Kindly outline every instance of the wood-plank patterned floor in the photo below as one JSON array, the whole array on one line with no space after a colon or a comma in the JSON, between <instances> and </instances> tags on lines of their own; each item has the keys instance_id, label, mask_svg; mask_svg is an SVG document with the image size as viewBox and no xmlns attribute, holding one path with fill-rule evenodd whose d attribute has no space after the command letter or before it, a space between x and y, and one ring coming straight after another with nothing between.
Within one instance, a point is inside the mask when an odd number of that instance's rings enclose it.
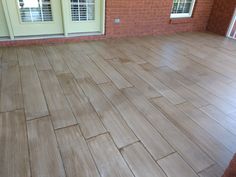
<instances>
[{"instance_id":1,"label":"wood-plank patterned floor","mask_svg":"<svg viewBox=\"0 0 236 177\"><path fill-rule=\"evenodd\" d=\"M180 33L182 34L153 37L130 38L56 45L0 48L1 75L0 98L0 177L7 177L220 177L236 150L236 42L216 35L204 33Z\"/></svg>"}]
</instances>

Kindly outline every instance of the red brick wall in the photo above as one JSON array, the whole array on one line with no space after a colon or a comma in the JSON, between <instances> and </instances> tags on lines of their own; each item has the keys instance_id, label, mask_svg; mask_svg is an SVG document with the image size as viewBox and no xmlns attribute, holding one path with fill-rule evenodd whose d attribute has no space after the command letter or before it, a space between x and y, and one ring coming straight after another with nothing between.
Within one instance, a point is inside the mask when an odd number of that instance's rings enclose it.
<instances>
[{"instance_id":1,"label":"red brick wall","mask_svg":"<svg viewBox=\"0 0 236 177\"><path fill-rule=\"evenodd\" d=\"M208 30L215 33L222 35L226 35L227 31L231 21L234 11L234 10L236 7L236 0L215 0L208 24L207 29Z\"/></svg>"},{"instance_id":2,"label":"red brick wall","mask_svg":"<svg viewBox=\"0 0 236 177\"><path fill-rule=\"evenodd\" d=\"M106 0L106 32L105 36L96 37L82 37L70 38L38 40L22 41L0 42L0 46L3 45L28 45L46 43L61 42L85 40L96 39L101 39L113 37L136 36L159 34L164 34L185 31L201 31L205 30L210 16L211 10L213 4L213 0L196 0L196 2L192 18L178 19L170 20L170 14L173 2L173 0ZM121 22L120 24L114 24L114 18L120 18Z\"/></svg>"},{"instance_id":3,"label":"red brick wall","mask_svg":"<svg viewBox=\"0 0 236 177\"><path fill-rule=\"evenodd\" d=\"M172 6L173 0L107 0L106 8L106 32L107 36L132 36L152 34L160 34L177 32L182 31L194 31L205 30L206 28L209 17L213 3L213 0L196 0L196 4L192 18L185 20L174 20L170 21L170 14ZM121 18L121 24L114 24L114 18Z\"/></svg>"}]
</instances>

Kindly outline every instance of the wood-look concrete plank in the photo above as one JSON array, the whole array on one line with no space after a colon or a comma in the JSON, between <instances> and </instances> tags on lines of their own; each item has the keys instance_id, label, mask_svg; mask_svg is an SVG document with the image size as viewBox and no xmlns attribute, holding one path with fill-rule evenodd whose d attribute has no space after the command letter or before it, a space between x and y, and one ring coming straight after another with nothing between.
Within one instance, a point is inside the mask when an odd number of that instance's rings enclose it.
<instances>
[{"instance_id":1,"label":"wood-look concrete plank","mask_svg":"<svg viewBox=\"0 0 236 177\"><path fill-rule=\"evenodd\" d=\"M213 137L196 123L192 120L175 106L168 101L167 99L163 98L155 98L157 99L153 99L153 103L166 115L169 120L173 123L187 136L196 144L202 148L209 156L223 167L227 167L229 162L231 159L233 155L227 148L216 139Z\"/></svg>"},{"instance_id":2,"label":"wood-look concrete plank","mask_svg":"<svg viewBox=\"0 0 236 177\"><path fill-rule=\"evenodd\" d=\"M146 150L141 143L138 142L122 149L121 152L124 158L128 164L133 173L134 173L135 177L166 177L165 173L162 170L151 156Z\"/></svg>"},{"instance_id":3,"label":"wood-look concrete plank","mask_svg":"<svg viewBox=\"0 0 236 177\"><path fill-rule=\"evenodd\" d=\"M78 85L72 74L62 74L57 76L65 95L69 103L76 118L80 125L81 130L83 134L86 139L106 132L106 130L103 125L102 122L86 96L85 95L82 90Z\"/></svg>"},{"instance_id":4,"label":"wood-look concrete plank","mask_svg":"<svg viewBox=\"0 0 236 177\"><path fill-rule=\"evenodd\" d=\"M67 52L65 61L68 66L70 71L74 76L77 79L83 79L90 78L90 76L88 72L83 68L79 62L80 61L77 61L73 55L68 53L69 52Z\"/></svg>"},{"instance_id":5,"label":"wood-look concrete plank","mask_svg":"<svg viewBox=\"0 0 236 177\"><path fill-rule=\"evenodd\" d=\"M2 51L2 62L5 63L14 63L14 64L18 63L17 51L17 47L10 47L6 48L3 48Z\"/></svg>"},{"instance_id":6,"label":"wood-look concrete plank","mask_svg":"<svg viewBox=\"0 0 236 177\"><path fill-rule=\"evenodd\" d=\"M110 80L98 66L86 55L81 53L73 52L75 53L73 53L76 60L80 63L81 67L83 67L85 71L87 71L93 80L98 84L103 83L111 81Z\"/></svg>"},{"instance_id":7,"label":"wood-look concrete plank","mask_svg":"<svg viewBox=\"0 0 236 177\"><path fill-rule=\"evenodd\" d=\"M31 177L30 170L30 165L28 149L28 145L26 127L26 123L25 119L24 112L23 110L18 110L12 112L0 113L0 169L0 176L3 177Z\"/></svg>"},{"instance_id":8,"label":"wood-look concrete plank","mask_svg":"<svg viewBox=\"0 0 236 177\"><path fill-rule=\"evenodd\" d=\"M226 114L229 114L233 112L236 112L236 106L233 105L226 102L222 99L220 98L216 95L212 94L212 92L210 92L205 89L201 87L196 84L193 85L189 86L186 87L190 90L195 93L200 97L203 99L204 99L208 98L207 99L208 102L216 107L222 111Z\"/></svg>"},{"instance_id":9,"label":"wood-look concrete plank","mask_svg":"<svg viewBox=\"0 0 236 177\"><path fill-rule=\"evenodd\" d=\"M28 136L30 155L31 169L32 173L32 177L66 177L64 169L63 164L58 147L55 134L50 120L50 117L43 117L45 118L35 119L27 122Z\"/></svg>"},{"instance_id":10,"label":"wood-look concrete plank","mask_svg":"<svg viewBox=\"0 0 236 177\"><path fill-rule=\"evenodd\" d=\"M28 120L36 118L43 117L49 115L48 109L41 86L39 78L35 67L33 66L22 66L21 68L20 66L21 76L22 88L24 101L24 105L26 117L27 121Z\"/></svg>"},{"instance_id":11,"label":"wood-look concrete plank","mask_svg":"<svg viewBox=\"0 0 236 177\"><path fill-rule=\"evenodd\" d=\"M216 121L226 129L231 132L235 135L236 135L236 120L233 119L228 116L212 105L208 105L208 106L200 108L201 110L214 120Z\"/></svg>"},{"instance_id":12,"label":"wood-look concrete plank","mask_svg":"<svg viewBox=\"0 0 236 177\"><path fill-rule=\"evenodd\" d=\"M107 83L99 85L103 92L112 103L119 111L129 126L133 131L138 138L144 145L156 160L161 158L173 152L174 151L173 149L168 143L152 125L146 119L126 97L116 88L114 84L110 83Z\"/></svg>"},{"instance_id":13,"label":"wood-look concrete plank","mask_svg":"<svg viewBox=\"0 0 236 177\"><path fill-rule=\"evenodd\" d=\"M141 78L157 90L160 94L164 96L174 104L179 104L185 102L186 100L177 94L172 90L165 85L153 76L142 68L142 67L136 64L132 63L127 63L126 65L128 66L130 70L131 70Z\"/></svg>"},{"instance_id":14,"label":"wood-look concrete plank","mask_svg":"<svg viewBox=\"0 0 236 177\"><path fill-rule=\"evenodd\" d=\"M162 135L170 144L183 158L195 171L199 172L213 164L213 162L205 152L201 150L197 144L196 144L182 132L165 116L144 97L137 89L133 88L128 88L123 90L123 92L132 103L136 106L139 111L143 113L152 124Z\"/></svg>"},{"instance_id":15,"label":"wood-look concrete plank","mask_svg":"<svg viewBox=\"0 0 236 177\"><path fill-rule=\"evenodd\" d=\"M222 177L224 173L224 169L218 165L216 164L204 170L198 174L200 177Z\"/></svg>"},{"instance_id":16,"label":"wood-look concrete plank","mask_svg":"<svg viewBox=\"0 0 236 177\"><path fill-rule=\"evenodd\" d=\"M113 59L115 60L110 60L109 62L121 75L133 85L139 90L148 98L152 98L161 96L162 95L158 92L150 85L135 74L131 71L126 66L122 64L122 61L118 59Z\"/></svg>"},{"instance_id":17,"label":"wood-look concrete plank","mask_svg":"<svg viewBox=\"0 0 236 177\"><path fill-rule=\"evenodd\" d=\"M54 72L52 70L48 70L46 71L41 71L39 72L39 76L48 106L53 124L54 128L56 129L72 125L77 124L77 122L68 103L61 87Z\"/></svg>"},{"instance_id":18,"label":"wood-look concrete plank","mask_svg":"<svg viewBox=\"0 0 236 177\"><path fill-rule=\"evenodd\" d=\"M19 66L21 67L22 66L34 66L34 62L32 56L32 54L30 48L26 47L21 47L17 49L17 54L19 62Z\"/></svg>"},{"instance_id":19,"label":"wood-look concrete plank","mask_svg":"<svg viewBox=\"0 0 236 177\"><path fill-rule=\"evenodd\" d=\"M93 41L95 42L91 42L90 45L92 47L92 51L93 50L97 51L94 53L97 53L103 57L105 59L110 59L114 58L114 56L112 52L103 46L99 44L99 41ZM93 52L92 54L94 54Z\"/></svg>"},{"instance_id":20,"label":"wood-look concrete plank","mask_svg":"<svg viewBox=\"0 0 236 177\"><path fill-rule=\"evenodd\" d=\"M158 163L167 175L169 177L198 177L198 176L188 164L176 153L174 153L158 161Z\"/></svg>"},{"instance_id":21,"label":"wood-look concrete plank","mask_svg":"<svg viewBox=\"0 0 236 177\"><path fill-rule=\"evenodd\" d=\"M184 87L184 85L193 85L194 83L183 77L176 72L167 67L156 68L150 64L145 64L141 65L145 70L149 72L163 83L170 88L175 92L186 100L190 102L197 107L200 107L205 106L209 104L209 102L204 99L203 99L193 92Z\"/></svg>"},{"instance_id":22,"label":"wood-look concrete plank","mask_svg":"<svg viewBox=\"0 0 236 177\"><path fill-rule=\"evenodd\" d=\"M95 161L101 176L106 177L134 177L134 176L128 167L117 148L108 134L104 134L88 140L88 144L91 152Z\"/></svg>"},{"instance_id":23,"label":"wood-look concrete plank","mask_svg":"<svg viewBox=\"0 0 236 177\"><path fill-rule=\"evenodd\" d=\"M219 81L215 80L212 80L208 82L206 81L202 81L198 82L198 85L202 87L223 99L227 104L227 102L233 105L236 105L236 92L234 88L233 88L229 85Z\"/></svg>"},{"instance_id":24,"label":"wood-look concrete plank","mask_svg":"<svg viewBox=\"0 0 236 177\"><path fill-rule=\"evenodd\" d=\"M216 139L228 148L231 152L235 152L236 150L236 136L221 126L221 125L201 111L200 110L189 103L185 103L177 106L178 108L191 118L194 122L207 131L210 135Z\"/></svg>"},{"instance_id":25,"label":"wood-look concrete plank","mask_svg":"<svg viewBox=\"0 0 236 177\"><path fill-rule=\"evenodd\" d=\"M10 111L23 108L23 99L21 86L20 75L19 65L18 64L16 50L15 48L8 48L3 51L2 60L2 67L1 90L0 107L0 111L3 112Z\"/></svg>"},{"instance_id":26,"label":"wood-look concrete plank","mask_svg":"<svg viewBox=\"0 0 236 177\"><path fill-rule=\"evenodd\" d=\"M127 87L131 87L132 85L118 72L106 61L99 55L95 54L91 55L88 56L98 65L98 66L114 83L119 89L125 88Z\"/></svg>"},{"instance_id":27,"label":"wood-look concrete plank","mask_svg":"<svg viewBox=\"0 0 236 177\"><path fill-rule=\"evenodd\" d=\"M100 117L105 127L110 133L115 142L119 149L120 148L126 146L135 142L138 140L130 128L120 114L112 105L105 96L102 91L95 83L95 82L90 79L85 79L83 80L79 80L78 83L79 85L83 90L85 94L89 99L89 100Z\"/></svg>"},{"instance_id":28,"label":"wood-look concrete plank","mask_svg":"<svg viewBox=\"0 0 236 177\"><path fill-rule=\"evenodd\" d=\"M44 47L38 46L32 46L34 47L30 47L32 54L32 55L36 69L39 71L44 70L48 70L52 69L52 68L48 60L48 58L43 48Z\"/></svg>"},{"instance_id":29,"label":"wood-look concrete plank","mask_svg":"<svg viewBox=\"0 0 236 177\"><path fill-rule=\"evenodd\" d=\"M81 133L78 126L74 126L70 127L57 130L56 131L57 140L59 145L60 153L61 151L62 158L65 168L65 170L67 177L100 177L96 166L90 153L88 146Z\"/></svg>"},{"instance_id":30,"label":"wood-look concrete plank","mask_svg":"<svg viewBox=\"0 0 236 177\"><path fill-rule=\"evenodd\" d=\"M57 74L60 73L69 73L69 69L67 65L63 59L63 57L55 46L48 46L44 47L44 49L49 61L52 66L54 70Z\"/></svg>"}]
</instances>

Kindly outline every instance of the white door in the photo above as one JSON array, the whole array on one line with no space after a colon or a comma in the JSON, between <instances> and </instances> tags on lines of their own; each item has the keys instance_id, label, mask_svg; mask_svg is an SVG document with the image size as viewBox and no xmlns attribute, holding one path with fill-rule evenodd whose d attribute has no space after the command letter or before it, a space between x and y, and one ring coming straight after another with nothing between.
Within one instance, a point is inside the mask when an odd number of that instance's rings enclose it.
<instances>
[{"instance_id":1,"label":"white door","mask_svg":"<svg viewBox=\"0 0 236 177\"><path fill-rule=\"evenodd\" d=\"M4 12L3 11L2 3L0 0L0 37L5 37L9 36L7 25Z\"/></svg>"},{"instance_id":2,"label":"white door","mask_svg":"<svg viewBox=\"0 0 236 177\"><path fill-rule=\"evenodd\" d=\"M102 6L103 0L67 0L68 2L67 6L69 11L67 19L68 19L68 32L71 33L76 33L99 32L101 31L102 23L103 11Z\"/></svg>"},{"instance_id":3,"label":"white door","mask_svg":"<svg viewBox=\"0 0 236 177\"><path fill-rule=\"evenodd\" d=\"M13 29L14 36L23 36L44 35L59 34L63 34L63 27L61 9L61 1L59 0L6 0L10 16L11 24L11 25Z\"/></svg>"}]
</instances>

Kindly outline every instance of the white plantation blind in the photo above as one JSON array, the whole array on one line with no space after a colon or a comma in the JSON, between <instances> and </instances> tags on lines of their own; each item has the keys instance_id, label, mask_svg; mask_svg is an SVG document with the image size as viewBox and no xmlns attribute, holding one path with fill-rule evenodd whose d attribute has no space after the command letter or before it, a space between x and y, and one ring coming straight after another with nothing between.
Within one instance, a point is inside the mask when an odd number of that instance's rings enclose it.
<instances>
[{"instance_id":1,"label":"white plantation blind","mask_svg":"<svg viewBox=\"0 0 236 177\"><path fill-rule=\"evenodd\" d=\"M71 0L71 11L72 21L86 21L95 20L95 0Z\"/></svg>"},{"instance_id":2,"label":"white plantation blind","mask_svg":"<svg viewBox=\"0 0 236 177\"><path fill-rule=\"evenodd\" d=\"M195 0L174 0L171 13L171 17L191 17L193 9L195 2Z\"/></svg>"},{"instance_id":3,"label":"white plantation blind","mask_svg":"<svg viewBox=\"0 0 236 177\"><path fill-rule=\"evenodd\" d=\"M50 0L18 0L20 15L22 22L42 22L53 21L52 14L51 4Z\"/></svg>"}]
</instances>

